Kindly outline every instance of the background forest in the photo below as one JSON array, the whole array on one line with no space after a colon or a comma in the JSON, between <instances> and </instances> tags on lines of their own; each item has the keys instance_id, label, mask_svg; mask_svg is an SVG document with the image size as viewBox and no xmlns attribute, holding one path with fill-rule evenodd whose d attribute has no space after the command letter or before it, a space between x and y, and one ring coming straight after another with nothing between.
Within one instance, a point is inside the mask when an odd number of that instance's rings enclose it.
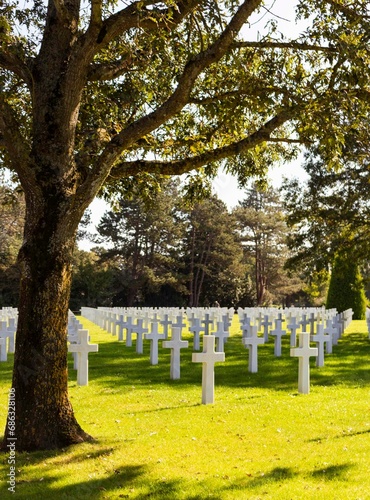
<instances>
[{"instance_id":1,"label":"background forest","mask_svg":"<svg viewBox=\"0 0 370 500\"><path fill-rule=\"evenodd\" d=\"M329 170L312 152L306 155L305 169L310 178L305 185L296 179L284 181L282 188L278 190L263 182L251 183L242 201L231 210L215 195L193 202L184 196L179 178L168 180L150 197L134 196L131 200L122 196L116 199L111 209L104 213L94 234L88 234L89 210L80 226L79 238L90 238L95 246L89 252L76 248L70 308L76 312L83 306L212 306L217 302L223 306L317 306L326 304L331 270L338 252L347 252L348 259L354 262L355 272L361 269L360 286L368 284L367 219L367 195L368 169L364 166L336 172ZM0 191L0 306L17 306L19 273L15 259L22 239L24 212L24 203L21 191L3 179Z\"/></svg>"}]
</instances>

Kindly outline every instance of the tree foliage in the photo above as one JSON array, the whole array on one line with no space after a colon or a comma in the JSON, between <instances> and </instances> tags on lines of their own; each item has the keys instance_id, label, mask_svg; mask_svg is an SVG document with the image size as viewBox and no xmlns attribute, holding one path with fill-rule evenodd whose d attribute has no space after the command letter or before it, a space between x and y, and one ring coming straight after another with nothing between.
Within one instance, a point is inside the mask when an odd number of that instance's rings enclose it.
<instances>
[{"instance_id":1,"label":"tree foliage","mask_svg":"<svg viewBox=\"0 0 370 500\"><path fill-rule=\"evenodd\" d=\"M353 255L343 253L335 257L328 292L326 306L328 308L334 308L341 312L351 308L353 311L353 318L358 320L365 319L366 307L366 297L363 282L357 262L353 259Z\"/></svg>"},{"instance_id":2,"label":"tree foliage","mask_svg":"<svg viewBox=\"0 0 370 500\"><path fill-rule=\"evenodd\" d=\"M16 188L4 180L2 187L0 184L0 307L12 306L16 306L18 301L19 273L16 265L17 255L22 241L22 237L24 221L24 212L25 210L23 194Z\"/></svg>"},{"instance_id":3,"label":"tree foliage","mask_svg":"<svg viewBox=\"0 0 370 500\"><path fill-rule=\"evenodd\" d=\"M237 303L241 293L241 287L243 276L242 251L237 233L233 216L229 213L225 204L215 196L202 202L196 203L187 215L187 229L184 241L184 250L185 270L187 277L189 298L188 305L192 307L205 306L212 306L216 301L222 305L231 306Z\"/></svg>"},{"instance_id":4,"label":"tree foliage","mask_svg":"<svg viewBox=\"0 0 370 500\"><path fill-rule=\"evenodd\" d=\"M290 266L296 269L300 267L306 269L307 274L316 270L327 269L337 252L343 251L354 254L362 263L369 259L368 240L369 236L370 204L369 187L370 175L369 164L367 158L355 157L351 151L352 162L348 157L348 162L338 170L330 169L323 159L318 156L316 151L312 151L306 158L304 168L309 177L307 182L304 186L296 179L286 182L283 188L285 209L289 212L287 220L291 230L289 241L290 248L296 253L290 261Z\"/></svg>"},{"instance_id":5,"label":"tree foliage","mask_svg":"<svg viewBox=\"0 0 370 500\"><path fill-rule=\"evenodd\" d=\"M287 245L288 229L285 222L285 217L279 193L270 186L261 187L255 182L246 192L246 197L239 204L234 211L234 215L237 221L241 239L244 248L245 258L248 263L249 273L254 283L254 303L257 307L273 303L282 303L302 287L302 283L299 278L290 277L283 267L289 255Z\"/></svg>"}]
</instances>

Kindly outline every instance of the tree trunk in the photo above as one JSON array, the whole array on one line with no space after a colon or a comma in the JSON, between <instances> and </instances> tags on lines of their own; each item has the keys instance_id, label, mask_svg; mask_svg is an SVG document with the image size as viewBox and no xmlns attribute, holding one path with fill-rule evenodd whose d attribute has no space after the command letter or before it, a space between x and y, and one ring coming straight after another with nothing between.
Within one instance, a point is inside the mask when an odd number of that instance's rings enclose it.
<instances>
[{"instance_id":1,"label":"tree trunk","mask_svg":"<svg viewBox=\"0 0 370 500\"><path fill-rule=\"evenodd\" d=\"M8 424L5 430L5 437L2 448L15 436L17 451L26 451L58 448L90 439L77 422L68 398L67 339L68 308L71 280L72 258L79 215L71 210L62 212L55 207L66 205L50 196L48 202L30 204L27 211L24 242L19 254L19 262L21 274L19 313L12 387L15 394L15 432L8 434Z\"/></svg>"}]
</instances>

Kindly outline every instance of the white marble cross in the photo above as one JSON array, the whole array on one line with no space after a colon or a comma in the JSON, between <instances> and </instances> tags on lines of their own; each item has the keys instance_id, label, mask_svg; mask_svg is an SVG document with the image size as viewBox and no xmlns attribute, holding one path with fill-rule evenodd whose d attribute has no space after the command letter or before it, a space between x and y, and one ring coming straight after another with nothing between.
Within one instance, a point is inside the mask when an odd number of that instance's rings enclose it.
<instances>
[{"instance_id":1,"label":"white marble cross","mask_svg":"<svg viewBox=\"0 0 370 500\"><path fill-rule=\"evenodd\" d=\"M258 345L264 344L265 342L263 337L258 337L258 330L257 326L251 326L251 335L242 339L244 346L249 349L249 372L253 373L257 373L258 369Z\"/></svg>"},{"instance_id":2,"label":"white marble cross","mask_svg":"<svg viewBox=\"0 0 370 500\"><path fill-rule=\"evenodd\" d=\"M329 341L331 340L330 335L324 332L324 326L318 322L317 327L317 331L316 335L311 335L311 341L315 342L317 345L318 351L318 355L316 359L316 367L320 367L324 366L324 344Z\"/></svg>"},{"instance_id":3,"label":"white marble cross","mask_svg":"<svg viewBox=\"0 0 370 500\"><path fill-rule=\"evenodd\" d=\"M217 362L225 362L225 353L215 352L215 337L212 335L207 335L203 337L203 353L192 353L192 361L202 363L202 404L212 404L214 401L214 364Z\"/></svg>"},{"instance_id":4,"label":"white marble cross","mask_svg":"<svg viewBox=\"0 0 370 500\"><path fill-rule=\"evenodd\" d=\"M222 315L222 320L224 323L225 329L229 330L229 329L231 326L231 322L229 317L226 313L223 317Z\"/></svg>"},{"instance_id":5,"label":"white marble cross","mask_svg":"<svg viewBox=\"0 0 370 500\"><path fill-rule=\"evenodd\" d=\"M309 320L307 320L307 315L305 314L303 315L302 316L302 321L301 319L300 323L302 327L302 332L306 332L306 328L309 323Z\"/></svg>"},{"instance_id":6,"label":"white marble cross","mask_svg":"<svg viewBox=\"0 0 370 500\"><path fill-rule=\"evenodd\" d=\"M143 327L143 323L144 319L140 318L138 319L137 320L137 324L132 326L132 333L136 333L136 353L141 354L143 354L143 334L146 334L148 331L148 329Z\"/></svg>"},{"instance_id":7,"label":"white marble cross","mask_svg":"<svg viewBox=\"0 0 370 500\"><path fill-rule=\"evenodd\" d=\"M7 360L7 352L6 339L4 338L0 338L0 362L6 362Z\"/></svg>"},{"instance_id":8,"label":"white marble cross","mask_svg":"<svg viewBox=\"0 0 370 500\"><path fill-rule=\"evenodd\" d=\"M8 323L7 332L9 332L9 343L8 352L10 353L14 353L15 351L15 335L17 328L15 320L15 318L9 318Z\"/></svg>"},{"instance_id":9,"label":"white marble cross","mask_svg":"<svg viewBox=\"0 0 370 500\"><path fill-rule=\"evenodd\" d=\"M169 318L169 316L168 314L164 314L164 316L160 323L163 327L163 332L166 340L168 337L168 329L171 324L172 326L172 322Z\"/></svg>"},{"instance_id":10,"label":"white marble cross","mask_svg":"<svg viewBox=\"0 0 370 500\"><path fill-rule=\"evenodd\" d=\"M181 340L181 329L177 327L172 327L172 335L171 340L167 340L161 343L163 347L171 349L170 374L170 378L174 380L176 379L180 379L180 349L188 347L188 341Z\"/></svg>"},{"instance_id":11,"label":"white marble cross","mask_svg":"<svg viewBox=\"0 0 370 500\"><path fill-rule=\"evenodd\" d=\"M328 334L329 335L329 339L327 343L326 344L326 351L327 355L332 353L333 342L333 338L337 331L336 326L335 328L333 319L327 319L326 322L326 326L324 330L324 332Z\"/></svg>"},{"instance_id":12,"label":"white marble cross","mask_svg":"<svg viewBox=\"0 0 370 500\"><path fill-rule=\"evenodd\" d=\"M292 316L290 320L290 322L287 326L287 327L290 331L290 346L292 347L296 347L296 339L297 331L300 327L300 325L298 321L297 323L297 318L294 316Z\"/></svg>"},{"instance_id":13,"label":"white marble cross","mask_svg":"<svg viewBox=\"0 0 370 500\"><path fill-rule=\"evenodd\" d=\"M309 320L310 328L310 334L313 335L314 335L315 327L316 318L315 313L311 313L308 322Z\"/></svg>"},{"instance_id":14,"label":"white marble cross","mask_svg":"<svg viewBox=\"0 0 370 500\"><path fill-rule=\"evenodd\" d=\"M193 347L193 349L196 351L200 350L200 332L204 331L204 329L200 324L200 319L198 318L193 318L191 322L191 325L188 330L194 334Z\"/></svg>"},{"instance_id":15,"label":"white marble cross","mask_svg":"<svg viewBox=\"0 0 370 500\"><path fill-rule=\"evenodd\" d=\"M88 352L98 352L98 344L88 344L88 330L78 330L79 343L73 344L69 344L68 349L69 352L75 352L78 354L77 377L77 384L81 386L88 385Z\"/></svg>"},{"instance_id":16,"label":"white marble cross","mask_svg":"<svg viewBox=\"0 0 370 500\"><path fill-rule=\"evenodd\" d=\"M153 321L151 324L151 329L150 333L146 333L143 337L147 340L150 340L150 361L151 365L157 365L158 363L158 344L159 340L164 340L164 334L158 332L158 321Z\"/></svg>"},{"instance_id":17,"label":"white marble cross","mask_svg":"<svg viewBox=\"0 0 370 500\"><path fill-rule=\"evenodd\" d=\"M132 336L134 325L133 321L131 317L127 317L126 324L125 323L126 333L126 341L125 343L126 347L131 347L132 345Z\"/></svg>"},{"instance_id":18,"label":"white marble cross","mask_svg":"<svg viewBox=\"0 0 370 500\"><path fill-rule=\"evenodd\" d=\"M205 319L200 322L204 325L204 329L205 335L209 335L209 327L213 325L213 321L214 320L210 319L210 315L207 312L205 315Z\"/></svg>"},{"instance_id":19,"label":"white marble cross","mask_svg":"<svg viewBox=\"0 0 370 500\"><path fill-rule=\"evenodd\" d=\"M218 323L217 321L217 330L212 334L215 336L216 340L216 352L223 352L224 350L224 344L229 334L228 330L226 328L225 330L225 325L223 321L219 321Z\"/></svg>"},{"instance_id":20,"label":"white marble cross","mask_svg":"<svg viewBox=\"0 0 370 500\"><path fill-rule=\"evenodd\" d=\"M269 327L272 326L272 321L269 321L269 316L267 315L265 315L263 321L261 321L261 326L263 326L264 335L264 339L265 343L268 342L269 338Z\"/></svg>"},{"instance_id":21,"label":"white marble cross","mask_svg":"<svg viewBox=\"0 0 370 500\"><path fill-rule=\"evenodd\" d=\"M123 341L123 330L126 326L126 321L124 321L124 317L123 315L119 315L119 319L115 321L115 325L119 327L118 334L118 339L119 341Z\"/></svg>"},{"instance_id":22,"label":"white marble cross","mask_svg":"<svg viewBox=\"0 0 370 500\"><path fill-rule=\"evenodd\" d=\"M310 347L310 333L302 332L299 336L299 347L293 348L290 349L290 355L292 356L299 357L298 382L298 393L308 394L310 391L310 369L309 358L313 356L318 356L318 348L314 348Z\"/></svg>"},{"instance_id":23,"label":"white marble cross","mask_svg":"<svg viewBox=\"0 0 370 500\"><path fill-rule=\"evenodd\" d=\"M181 316L177 316L176 318L176 322L174 323L172 323L172 328L180 328L180 334L182 333L182 329L186 327L186 325L183 321L183 317Z\"/></svg>"},{"instance_id":24,"label":"white marble cross","mask_svg":"<svg viewBox=\"0 0 370 500\"><path fill-rule=\"evenodd\" d=\"M15 330L9 329L8 326L7 321L1 321L0 324L0 338L6 339L5 340L5 350L10 353L10 352L14 352L14 338ZM9 339L9 342L6 340Z\"/></svg>"},{"instance_id":25,"label":"white marble cross","mask_svg":"<svg viewBox=\"0 0 370 500\"><path fill-rule=\"evenodd\" d=\"M251 333L251 318L250 318L245 315L241 322L242 338L249 337Z\"/></svg>"},{"instance_id":26,"label":"white marble cross","mask_svg":"<svg viewBox=\"0 0 370 500\"><path fill-rule=\"evenodd\" d=\"M282 329L282 319L276 319L275 322L275 329L271 330L270 334L275 337L274 350L274 352L275 356L280 357L281 355L281 339L283 335L286 335L286 331Z\"/></svg>"}]
</instances>

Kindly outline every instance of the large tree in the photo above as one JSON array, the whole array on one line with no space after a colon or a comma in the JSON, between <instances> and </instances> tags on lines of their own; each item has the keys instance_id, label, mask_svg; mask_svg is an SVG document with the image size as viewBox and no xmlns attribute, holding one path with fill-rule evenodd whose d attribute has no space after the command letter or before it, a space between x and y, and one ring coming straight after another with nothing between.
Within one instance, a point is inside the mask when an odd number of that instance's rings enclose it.
<instances>
[{"instance_id":1,"label":"large tree","mask_svg":"<svg viewBox=\"0 0 370 500\"><path fill-rule=\"evenodd\" d=\"M228 307L237 303L243 273L242 256L242 248L239 241L233 216L229 213L225 204L215 196L194 205L187 215L187 230L185 234L183 246L183 255L188 284L188 303L189 307L211 306L216 302Z\"/></svg>"},{"instance_id":2,"label":"large tree","mask_svg":"<svg viewBox=\"0 0 370 500\"><path fill-rule=\"evenodd\" d=\"M251 174L258 174L281 155L288 154L282 145L321 136L325 127L338 136L341 113L333 113L343 104L350 110L354 93L342 96L349 85L357 91L362 85L367 56L363 48L369 36L359 23L367 14L367 2L348 3L334 0L316 3L324 9L317 25L321 34L303 37L295 44L267 37L257 41L248 41L248 20L264 4L263 0L228 1L219 3L210 0L136 1L123 2L66 0L32 1L19 5L15 0L2 2L0 13L0 150L4 164L17 175L25 194L26 214L23 243L18 258L21 275L19 317L13 378L17 409L16 414L17 450L27 450L59 447L89 439L76 420L67 394L67 352L66 331L72 260L78 224L85 210L105 184L108 196L114 189L116 180L127 191L135 183L144 189L164 175L182 174L198 168L196 179L215 174L217 166L227 157L238 159L229 162L228 168L243 180ZM358 70L355 76L349 70L349 60L354 60ZM330 35L331 47L322 41ZM339 37L331 37L332 30L339 32ZM9 436L6 425L4 447ZM303 9L312 2L302 2ZM299 133L291 136L294 127Z\"/></svg>"},{"instance_id":3,"label":"large tree","mask_svg":"<svg viewBox=\"0 0 370 500\"><path fill-rule=\"evenodd\" d=\"M243 201L238 204L234 211L234 215L237 221L240 236L244 249L244 256L248 271L254 283L254 305L261 306L276 303L284 303L287 296L301 289L302 285L299 279L289 277L284 267L285 262L289 255L287 244L288 229L286 223L281 199L278 192L271 186L260 186L255 182L251 187L246 190L246 195Z\"/></svg>"},{"instance_id":4,"label":"large tree","mask_svg":"<svg viewBox=\"0 0 370 500\"><path fill-rule=\"evenodd\" d=\"M98 236L95 240L110 247L101 253L101 262L107 262L117 270L116 281L117 285L113 300L113 305L135 306L146 304L146 298L154 296L160 292L161 287L172 288L174 294L183 288L181 284L179 254L184 223L179 212L179 204L180 200L177 183L173 182L166 182L158 193L154 194L152 199L145 202L138 195L131 199L120 198L115 209L105 212L97 228Z\"/></svg>"}]
</instances>

